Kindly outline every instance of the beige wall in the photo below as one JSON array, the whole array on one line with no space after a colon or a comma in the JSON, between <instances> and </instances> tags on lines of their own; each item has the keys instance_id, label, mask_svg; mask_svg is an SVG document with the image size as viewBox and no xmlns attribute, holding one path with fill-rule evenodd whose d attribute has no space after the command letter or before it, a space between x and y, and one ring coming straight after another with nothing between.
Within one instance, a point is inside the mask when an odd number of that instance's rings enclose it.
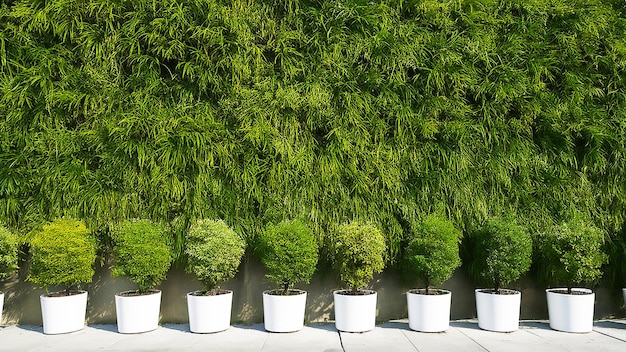
<instances>
[{"instance_id":1,"label":"beige wall","mask_svg":"<svg viewBox=\"0 0 626 352\"><path fill-rule=\"evenodd\" d=\"M263 290L275 288L264 277L265 272L260 263L253 257L247 257L241 266L236 278L221 286L234 291L233 311L232 322L249 324L263 322L262 295ZM0 285L0 290L5 291L5 300L2 324L41 324L39 297L44 291L25 281L26 272L23 270L11 280ZM88 310L87 315L89 324L108 323L115 323L114 294L121 291L136 289L135 285L124 278L111 278L110 271L105 267L97 270L94 282L86 287L89 292ZM188 322L185 293L202 288L200 284L181 269L171 269L167 279L159 288L163 291L161 323L184 323ZM405 293L411 286L401 282L399 275L388 269L384 274L376 277L372 286L378 293L378 312L377 321L385 321L407 317ZM333 273L315 275L310 285L304 285L297 287L308 291L306 318L307 323L328 321L333 319L332 291L342 287ZM458 270L455 274L443 287L453 291L451 315L452 319L462 319L475 317L474 285L462 271ZM544 289L524 278L511 288L522 289L522 302L521 319L547 319L547 312ZM616 317L624 317L621 290L597 289L595 314L595 318Z\"/></svg>"}]
</instances>

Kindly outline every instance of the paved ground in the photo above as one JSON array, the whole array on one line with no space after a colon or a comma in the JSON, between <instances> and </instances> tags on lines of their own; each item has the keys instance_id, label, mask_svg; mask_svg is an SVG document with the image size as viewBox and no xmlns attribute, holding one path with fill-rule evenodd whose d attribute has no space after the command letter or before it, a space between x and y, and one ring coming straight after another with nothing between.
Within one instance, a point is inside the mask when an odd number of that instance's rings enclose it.
<instances>
[{"instance_id":1,"label":"paved ground","mask_svg":"<svg viewBox=\"0 0 626 352\"><path fill-rule=\"evenodd\" d=\"M117 333L116 325L91 325L78 332L61 335L44 335L40 326L9 326L0 328L0 351L220 351L295 351L300 352L317 351L321 352L358 351L386 352L399 351L452 351L456 352L513 351L551 352L564 351L626 351L626 320L595 321L593 332L586 334L571 334L551 330L546 322L522 322L518 331L511 333L497 333L480 330L476 321L453 321L449 330L444 333L420 333L409 330L407 321L394 321L379 325L372 331L365 333L338 333L332 323L311 325L298 332L282 334L265 332L262 324L247 326L234 326L223 332L212 334L194 334L189 332L188 325L165 325L149 333L126 335Z\"/></svg>"}]
</instances>

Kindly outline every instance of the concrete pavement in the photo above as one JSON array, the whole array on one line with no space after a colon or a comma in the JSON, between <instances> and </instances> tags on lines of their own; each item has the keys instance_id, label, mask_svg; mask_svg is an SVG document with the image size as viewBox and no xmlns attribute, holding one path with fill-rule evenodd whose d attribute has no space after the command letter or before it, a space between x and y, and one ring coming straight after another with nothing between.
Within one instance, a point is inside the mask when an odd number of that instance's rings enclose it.
<instances>
[{"instance_id":1,"label":"concrete pavement","mask_svg":"<svg viewBox=\"0 0 626 352\"><path fill-rule=\"evenodd\" d=\"M166 324L151 332L140 334L126 335L117 333L116 325L90 325L78 332L60 335L44 335L40 326L8 326L0 328L0 351L47 351L51 352L70 351L261 351L265 352L278 351L319 352L386 351L452 351L456 352L513 351L595 351L626 351L626 320L606 320L594 322L594 332L586 334L571 334L551 330L546 321L523 321L518 331L511 333L498 333L480 330L475 320L453 321L448 331L443 333L421 333L409 330L407 320L383 323L368 333L340 333L336 331L333 323L307 325L300 332L283 334L266 332L261 324L249 326L236 325L223 332L212 334L194 334L189 332L187 324Z\"/></svg>"}]
</instances>

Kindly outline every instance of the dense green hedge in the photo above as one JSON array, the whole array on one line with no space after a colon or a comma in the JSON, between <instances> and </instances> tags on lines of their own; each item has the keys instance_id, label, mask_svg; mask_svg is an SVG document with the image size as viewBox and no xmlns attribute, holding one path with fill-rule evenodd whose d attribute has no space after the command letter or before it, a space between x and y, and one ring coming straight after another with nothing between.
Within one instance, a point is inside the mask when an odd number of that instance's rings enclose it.
<instances>
[{"instance_id":1,"label":"dense green hedge","mask_svg":"<svg viewBox=\"0 0 626 352\"><path fill-rule=\"evenodd\" d=\"M12 227L28 227L37 221L63 215L86 218L92 228L117 219L144 217L172 223L178 234L177 245L180 252L183 231L194 218L223 218L248 237L257 235L267 223L298 217L306 218L321 237L335 224L358 218L380 224L388 238L390 259L397 258L402 234L419 215L442 207L464 228L492 216L513 211L535 232L547 224L564 220L575 209L590 215L596 224L612 235L622 224L626 210L626 151L626 6L619 0L330 0L126 0L9 0L0 4L0 220Z\"/></svg>"}]
</instances>

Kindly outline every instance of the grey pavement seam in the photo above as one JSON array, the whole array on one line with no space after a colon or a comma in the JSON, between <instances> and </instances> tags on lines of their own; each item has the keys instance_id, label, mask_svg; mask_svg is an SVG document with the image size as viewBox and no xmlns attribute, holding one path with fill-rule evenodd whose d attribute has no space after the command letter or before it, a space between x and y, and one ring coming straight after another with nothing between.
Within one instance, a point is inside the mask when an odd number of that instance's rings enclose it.
<instances>
[{"instance_id":1,"label":"grey pavement seam","mask_svg":"<svg viewBox=\"0 0 626 352\"><path fill-rule=\"evenodd\" d=\"M489 352L490 351L481 344L464 332L462 330L455 327L449 327L455 329L470 340L471 341L473 342L485 351Z\"/></svg>"},{"instance_id":2,"label":"grey pavement seam","mask_svg":"<svg viewBox=\"0 0 626 352\"><path fill-rule=\"evenodd\" d=\"M419 352L419 349L418 348L413 342L406 334L407 331L403 330L401 331L404 337L408 340L410 344L414 347L415 351Z\"/></svg>"},{"instance_id":3,"label":"grey pavement seam","mask_svg":"<svg viewBox=\"0 0 626 352\"><path fill-rule=\"evenodd\" d=\"M626 340L606 333L601 331L594 328L593 331L600 334L614 339L622 342L626 342Z\"/></svg>"}]
</instances>

